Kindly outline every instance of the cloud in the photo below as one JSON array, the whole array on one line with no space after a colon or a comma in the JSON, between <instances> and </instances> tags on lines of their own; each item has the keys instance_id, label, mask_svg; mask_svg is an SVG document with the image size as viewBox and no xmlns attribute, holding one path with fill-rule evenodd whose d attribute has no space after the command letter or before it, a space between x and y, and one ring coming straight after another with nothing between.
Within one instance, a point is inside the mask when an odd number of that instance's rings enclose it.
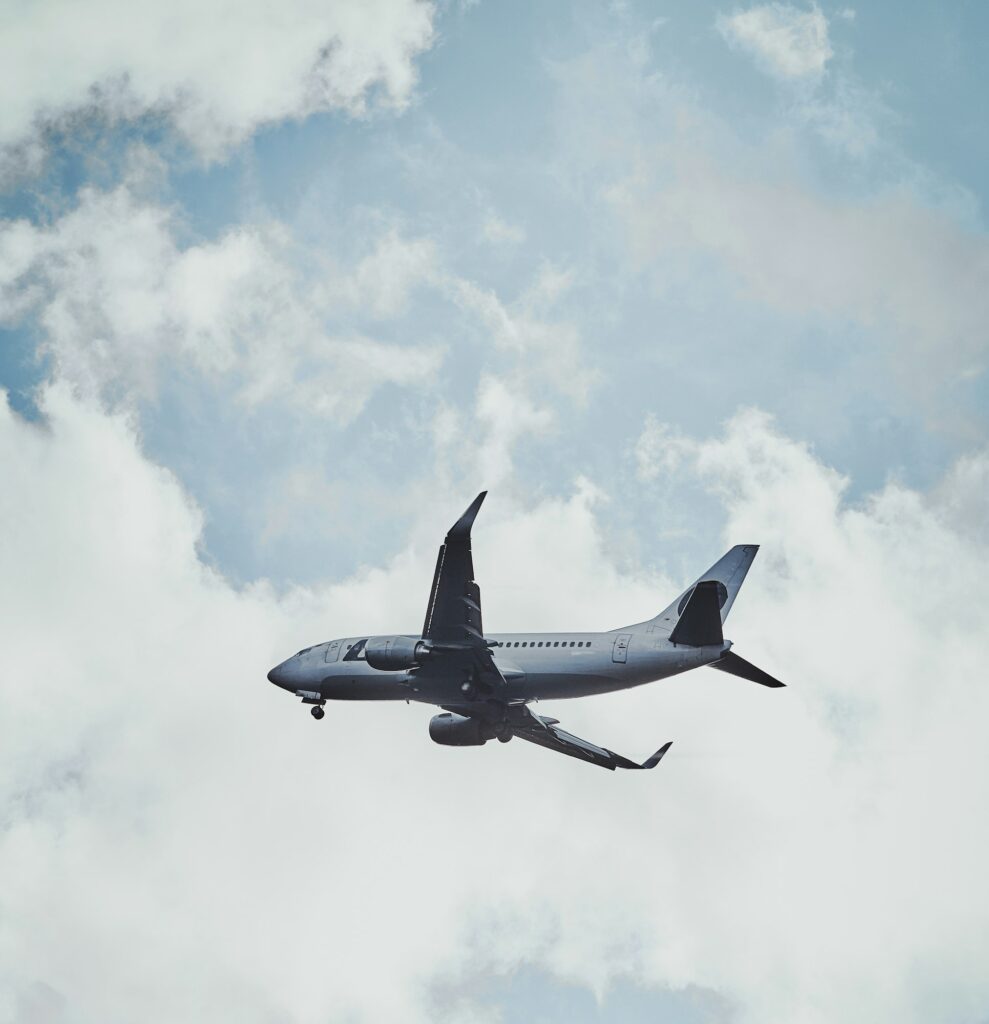
<instances>
[{"instance_id":1,"label":"cloud","mask_svg":"<svg viewBox=\"0 0 989 1024\"><path fill-rule=\"evenodd\" d=\"M935 370L954 382L984 370L986 353L984 325L989 314L989 298L979 283L989 271L989 243L982 232L966 230L948 212L923 206L907 191L890 192L865 202L819 195L794 180L775 180L727 171L714 154L690 145L662 152L664 179L627 180L609 193L644 264L655 260L658 268L678 251L710 256L728 272L743 299L781 314L824 319L833 324L852 322L869 331L889 354L892 374L916 390Z\"/></svg>"},{"instance_id":2,"label":"cloud","mask_svg":"<svg viewBox=\"0 0 989 1024\"><path fill-rule=\"evenodd\" d=\"M237 591L201 564L195 551L202 519L171 474L141 456L131 424L57 387L45 390L45 430L0 412L0 444L7 482L0 495L4 572L0 587L2 876L17 881L0 895L0 984L12 1007L71 1007L73 1020L195 1019L430 1019L429 984L525 964L604 990L618 976L649 985L716 989L740 1022L773 1019L947 1022L986 1006L987 908L979 896L989 834L981 816L989 774L980 732L989 704L980 673L989 606L981 596L989 564L986 542L958 534L943 511L955 501L953 477L933 496L890 485L853 507L844 502L846 481L755 411L739 415L715 438L678 438L680 465L717 493L727 515L724 542L760 541L764 548L728 625L741 653L787 679L790 689L772 694L711 672L555 709L576 732L633 755L675 739L661 773L613 776L519 743L473 751L439 749L426 739L427 709L397 705L335 705L321 726L262 679L266 667L295 647L334 635L407 628L419 618L441 529L460 508L410 507L412 541L393 538L376 565L349 579L277 595L262 582ZM488 628L616 627L662 606L684 581L622 570L607 556L597 517L607 489L588 483L568 498L516 504L503 490L493 494L474 543ZM639 446L662 460L663 435Z\"/></svg>"},{"instance_id":3,"label":"cloud","mask_svg":"<svg viewBox=\"0 0 989 1024\"><path fill-rule=\"evenodd\" d=\"M833 52L829 42L827 21L820 9L814 5L809 11L787 4L771 2L729 15L719 15L715 26L729 44L753 57L762 68L774 77L784 80L814 79L822 75Z\"/></svg>"},{"instance_id":4,"label":"cloud","mask_svg":"<svg viewBox=\"0 0 989 1024\"><path fill-rule=\"evenodd\" d=\"M362 257L354 270L329 285L335 302L343 302L379 320L392 319L404 312L411 294L416 288L435 283L439 273L436 246L431 240L424 238L406 238L393 227L386 227L377 239L371 252Z\"/></svg>"},{"instance_id":5,"label":"cloud","mask_svg":"<svg viewBox=\"0 0 989 1024\"><path fill-rule=\"evenodd\" d=\"M886 371L902 393L923 401L925 413L949 421L944 401L928 387L933 374L952 387L985 371L988 298L979 282L989 273L989 241L981 224L950 187L933 188L930 176L914 166L890 182L880 170L867 190L854 195L808 180L801 159L807 118L842 142L843 148L865 152L874 144L874 126L857 118L861 104L837 91L833 102L800 107L796 121L750 138L696 100L680 83L651 73L645 59L618 49L602 48L557 69L562 99L560 118L578 188L599 196L623 231L623 272L647 276L661 297L736 312L728 334L736 338L754 321L765 332L767 313L779 318L766 343L778 337L792 353L800 343L795 330L816 330L815 347L847 344L850 331L856 332L861 350L884 355Z\"/></svg>"},{"instance_id":6,"label":"cloud","mask_svg":"<svg viewBox=\"0 0 989 1024\"><path fill-rule=\"evenodd\" d=\"M504 779L476 760L456 767L426 737L427 712L398 705L361 721L329 717L324 731L263 679L266 667L312 637L420 619L440 530L431 522L428 546L402 553L338 587L293 591L278 599L262 583L237 592L200 564L195 550L202 519L170 474L141 457L128 419L106 414L59 385L42 396L48 429L33 428L2 409L0 431L6 483L0 503L5 565L0 602L4 830L0 838L3 877L18 880L0 896L0 988L18 1007L45 999L72 1008L73 1019L214 1019L234 1012L245 1021L359 1015L364 1019L426 1020L419 980L460 959L479 872L495 871L501 831L529 813L484 814L465 832L463 814L449 814L447 802L476 796L496 808ZM583 501L546 510L558 533L593 542ZM37 664L56 634L59 664ZM594 543L584 543L572 569L595 557ZM472 866L450 879L450 862ZM508 776L521 784L524 758ZM384 964L389 985L374 984ZM111 965L126 962L127 981Z\"/></svg>"},{"instance_id":7,"label":"cloud","mask_svg":"<svg viewBox=\"0 0 989 1024\"><path fill-rule=\"evenodd\" d=\"M573 285L573 276L569 271L545 263L537 270L528 286L513 301L504 301L495 290L470 279L453 274L446 275L443 282L444 292L483 333L484 340L502 356L514 357L514 383L546 393L559 392L579 403L584 402L597 381L598 375L583 358L581 332L566 311L562 299ZM560 373L560 366L566 367L566 373Z\"/></svg>"},{"instance_id":8,"label":"cloud","mask_svg":"<svg viewBox=\"0 0 989 1024\"><path fill-rule=\"evenodd\" d=\"M433 302L431 338L470 335L481 352L491 348L512 358L509 369L515 390L584 400L596 377L582 362L580 332L558 309L573 281L569 272L548 264L539 267L521 293L507 302L494 290L451 270L433 238L405 234L379 214L365 218L360 245L344 254L334 238L319 246L301 246L280 221L244 222L209 240L191 240L181 209L153 198L147 152L135 155L126 181L112 190L81 188L76 206L48 224L0 219L0 324L33 328L39 336L39 351L52 358L52 375L108 402L154 400L163 379L180 367L215 386L226 381L247 410L292 399L316 415L350 423L382 384L429 388L445 359L443 342L416 342L423 331L411 313L414 298L427 291ZM546 373L563 362L568 373Z\"/></svg>"},{"instance_id":9,"label":"cloud","mask_svg":"<svg viewBox=\"0 0 989 1024\"><path fill-rule=\"evenodd\" d=\"M179 133L206 158L215 158L265 124L334 109L359 117L375 107L401 108L408 103L416 80L414 59L433 42L434 6L421 0L347 0L330 4L295 0L275 6L259 2L202 4L183 0L165 6L105 0L82 8L64 0L47 0L24 9L8 23L0 41L0 85L5 99L0 117L0 147L29 147L39 127L79 113L131 119L148 112L167 115Z\"/></svg>"},{"instance_id":10,"label":"cloud","mask_svg":"<svg viewBox=\"0 0 989 1024\"><path fill-rule=\"evenodd\" d=\"M518 245L526 239L526 233L523 227L505 221L493 213L489 213L483 224L481 235L484 240L496 244L503 244Z\"/></svg>"},{"instance_id":11,"label":"cloud","mask_svg":"<svg viewBox=\"0 0 989 1024\"><path fill-rule=\"evenodd\" d=\"M372 393L383 383L419 383L434 375L443 357L438 346L395 345L370 337L358 326L355 309L379 317L394 315L429 271L430 246L386 231L353 271L342 270L314 252L302 259L284 226L277 222L239 225L214 240L182 245L183 225L177 209L143 198L126 183L107 193L85 187L76 207L47 227L21 220L0 222L0 251L5 257L0 275L0 316L9 324L33 317L41 329L43 350L52 357L56 376L106 400L153 398L163 372L182 365L210 380L232 379L239 400L250 408L267 401L301 400L312 413L346 421L356 416Z\"/></svg>"}]
</instances>

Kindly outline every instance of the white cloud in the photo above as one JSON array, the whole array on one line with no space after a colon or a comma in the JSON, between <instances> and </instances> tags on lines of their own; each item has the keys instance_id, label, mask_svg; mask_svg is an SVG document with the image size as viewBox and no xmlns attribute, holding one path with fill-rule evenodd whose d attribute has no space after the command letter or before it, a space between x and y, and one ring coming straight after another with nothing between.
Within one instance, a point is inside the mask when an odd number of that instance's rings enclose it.
<instances>
[{"instance_id":1,"label":"white cloud","mask_svg":"<svg viewBox=\"0 0 989 1024\"><path fill-rule=\"evenodd\" d=\"M583 359L581 333L571 319L560 312L560 301L573 284L573 274L548 264L538 270L528 287L514 301L506 302L495 291L472 280L451 274L444 277L444 289L449 298L467 314L483 332L484 339L502 356L513 356L513 380L516 386L531 388L545 392L559 391L579 402L585 401L598 376Z\"/></svg>"},{"instance_id":2,"label":"white cloud","mask_svg":"<svg viewBox=\"0 0 989 1024\"><path fill-rule=\"evenodd\" d=\"M414 58L432 43L434 6L421 0L343 0L328 4L310 0L288 0L282 4L217 2L205 4L182 0L167 5L106 0L81 6L64 0L47 0L20 8L0 35L0 90L5 98L0 116L0 147L24 146L38 126L77 112L97 110L108 116L130 118L149 111L166 113L189 142L208 158L216 157L266 123L334 109L360 116L376 105L399 108L408 103L416 78Z\"/></svg>"},{"instance_id":3,"label":"white cloud","mask_svg":"<svg viewBox=\"0 0 989 1024\"><path fill-rule=\"evenodd\" d=\"M178 366L214 381L228 379L246 408L290 398L315 414L347 422L358 415L369 398L383 383L430 388L445 358L441 341L417 342L422 330L409 318L410 304L417 292L428 291L449 317L468 330L479 344L513 356L509 369L519 402L529 404L532 394L561 393L582 402L596 377L582 362L580 334L574 324L559 316L558 307L572 285L572 274L547 264L540 267L525 290L511 301L446 267L433 239L405 235L390 223L373 221L368 237L346 261L328 247L299 247L281 222L242 223L210 241L189 242L180 209L145 197L156 170L138 153L127 181L113 190L81 189L76 207L46 226L24 220L0 221L0 322L12 325L30 321L40 327L41 350L53 358L53 376L111 402L154 398L162 375ZM400 343L374 337L404 322ZM450 327L432 328L433 340ZM549 372L565 363L568 373Z\"/></svg>"},{"instance_id":4,"label":"white cloud","mask_svg":"<svg viewBox=\"0 0 989 1024\"><path fill-rule=\"evenodd\" d=\"M729 44L751 55L763 69L775 77L787 80L821 77L833 52L829 43L827 19L816 5L807 11L784 3L768 3L717 18L716 27Z\"/></svg>"},{"instance_id":5,"label":"white cloud","mask_svg":"<svg viewBox=\"0 0 989 1024\"><path fill-rule=\"evenodd\" d=\"M405 311L410 295L416 288L435 283L439 273L437 265L438 259L435 245L430 239L405 237L392 227L384 229L371 251L361 259L353 271L328 284L334 302L342 302L377 319L390 319Z\"/></svg>"},{"instance_id":6,"label":"white cloud","mask_svg":"<svg viewBox=\"0 0 989 1024\"><path fill-rule=\"evenodd\" d=\"M482 237L487 241L496 244L509 244L514 245L519 244L525 240L526 236L525 230L520 225L508 223L493 213L489 213L484 222L482 229Z\"/></svg>"},{"instance_id":7,"label":"white cloud","mask_svg":"<svg viewBox=\"0 0 989 1024\"><path fill-rule=\"evenodd\" d=\"M392 541L379 566L343 583L276 596L262 584L237 593L200 564L194 551L201 519L170 475L141 458L126 420L109 417L58 387L45 392L45 431L0 412L5 486L0 493L4 572L0 585L0 793L8 814L0 841L0 917L0 981L8 1020L43 1002L75 1020L274 1019L429 1019L422 997L431 979L528 962L599 987L629 973L647 984L717 988L742 1020L950 1022L986 1006L987 908L981 895L989 832L983 817L989 774L981 731L989 706L980 668L989 607L983 596L989 552L947 525L948 493L929 497L892 485L853 508L843 502L844 480L754 412L737 417L719 438L678 440L681 461L723 497L728 541L760 541L764 548L729 623L740 653L787 679L790 689L771 693L706 670L653 688L553 708L578 732L634 755L674 738L673 752L656 773L610 775L519 743L478 750L442 750L425 737L426 708L335 705L321 726L262 679L265 667L297 646L333 635L408 627L420 617L436 542L458 507L422 511L411 548ZM607 495L588 484L572 498L519 507L495 491L474 536L488 628L611 627L660 607L682 582L620 572L604 554L595 508Z\"/></svg>"},{"instance_id":8,"label":"white cloud","mask_svg":"<svg viewBox=\"0 0 989 1024\"><path fill-rule=\"evenodd\" d=\"M353 272L342 271L309 252L306 273L283 224L242 224L213 241L181 246L181 222L176 209L141 199L127 183L110 192L83 189L77 207L46 228L24 221L0 222L0 252L4 257L0 280L0 317L10 323L35 314L58 377L103 397L147 398L155 394L161 369L183 364L209 377L228 376L236 381L239 398L249 405L291 397L304 402L311 412L344 420L353 419L376 388L383 383L421 383L434 375L443 357L438 346L395 345L365 336L352 325L355 308L382 317L396 314L412 288L430 275L431 246L387 232Z\"/></svg>"},{"instance_id":9,"label":"white cloud","mask_svg":"<svg viewBox=\"0 0 989 1024\"><path fill-rule=\"evenodd\" d=\"M505 779L487 758L453 762L427 740L427 711L402 705L329 715L322 729L263 677L269 665L312 638L420 619L440 529L431 522L428 546L359 576L343 588L291 592L278 601L262 584L237 593L200 564L194 551L201 520L170 475L140 458L127 420L107 416L58 387L44 393L47 430L26 425L3 408L0 433L6 484L0 497L5 569L0 587L1 799L7 811L0 843L0 871L15 882L0 895L0 982L4 1019L23 1019L23 1007L45 992L71 1010L71 1018L109 1021L238 1018L315 1020L334 1015L410 1021L429 1018L419 999L433 972L460 963L481 873L496 875L502 830L530 816L527 809L481 815L471 826L447 809L471 797L497 808ZM582 502L557 508L549 520L559 529L572 517L579 539L593 541ZM506 776L515 787L524 782L524 754ZM586 542L571 564L576 572L597 550ZM511 594L489 607L533 607ZM508 895L511 873L495 889Z\"/></svg>"}]
</instances>

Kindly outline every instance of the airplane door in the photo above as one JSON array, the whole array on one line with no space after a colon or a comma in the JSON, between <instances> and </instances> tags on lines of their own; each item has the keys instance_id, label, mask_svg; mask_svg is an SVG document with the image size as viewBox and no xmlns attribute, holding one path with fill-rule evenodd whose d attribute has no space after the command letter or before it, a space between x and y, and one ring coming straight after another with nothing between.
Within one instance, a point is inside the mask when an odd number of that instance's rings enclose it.
<instances>
[{"instance_id":1,"label":"airplane door","mask_svg":"<svg viewBox=\"0 0 989 1024\"><path fill-rule=\"evenodd\" d=\"M627 659L627 652L631 637L631 634L620 634L614 642L613 653L613 662L618 663L625 663Z\"/></svg>"}]
</instances>

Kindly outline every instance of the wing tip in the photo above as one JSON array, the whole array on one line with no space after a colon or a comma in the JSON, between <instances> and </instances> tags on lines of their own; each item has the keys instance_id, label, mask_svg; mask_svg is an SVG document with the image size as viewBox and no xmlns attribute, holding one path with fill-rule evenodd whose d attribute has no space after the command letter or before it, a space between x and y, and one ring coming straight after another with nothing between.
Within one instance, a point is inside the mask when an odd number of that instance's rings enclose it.
<instances>
[{"instance_id":1,"label":"wing tip","mask_svg":"<svg viewBox=\"0 0 989 1024\"><path fill-rule=\"evenodd\" d=\"M656 767L666 754L672 745L672 741L668 741L651 756L642 763L641 767L644 769L651 769Z\"/></svg>"}]
</instances>

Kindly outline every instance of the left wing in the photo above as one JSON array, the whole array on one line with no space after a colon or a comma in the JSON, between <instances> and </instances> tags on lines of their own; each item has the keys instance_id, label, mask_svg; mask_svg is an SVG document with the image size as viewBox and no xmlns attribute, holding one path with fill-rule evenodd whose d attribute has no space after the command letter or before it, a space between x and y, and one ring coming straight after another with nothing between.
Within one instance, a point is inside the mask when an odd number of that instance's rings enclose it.
<instances>
[{"instance_id":1,"label":"left wing","mask_svg":"<svg viewBox=\"0 0 989 1024\"><path fill-rule=\"evenodd\" d=\"M657 765L672 745L672 740L666 743L650 757L640 764L612 751L584 740L558 727L557 720L534 714L526 707L526 725L517 726L513 723L513 733L522 739L561 753L613 770L617 768L630 769L652 769Z\"/></svg>"}]
</instances>

